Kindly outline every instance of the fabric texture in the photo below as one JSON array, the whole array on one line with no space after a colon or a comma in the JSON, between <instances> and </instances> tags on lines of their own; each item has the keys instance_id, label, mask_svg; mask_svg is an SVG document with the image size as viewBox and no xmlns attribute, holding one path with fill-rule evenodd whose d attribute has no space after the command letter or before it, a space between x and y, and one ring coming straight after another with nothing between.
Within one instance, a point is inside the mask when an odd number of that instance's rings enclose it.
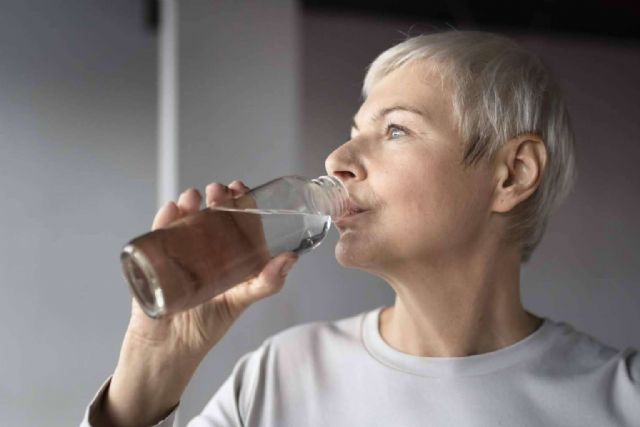
<instances>
[{"instance_id":1,"label":"fabric texture","mask_svg":"<svg viewBox=\"0 0 640 427\"><path fill-rule=\"evenodd\" d=\"M291 327L265 340L260 347L244 355L236 364L231 374L199 415L188 423L188 427L244 426L249 427L326 426L338 427L369 426L443 427L456 426L518 426L523 427L556 426L599 426L640 427L640 358L636 349L616 350L573 328L570 324L546 318L539 328L521 341L493 352L465 357L418 357L399 352L387 344L379 333L379 315L383 306L355 316L331 322L315 322ZM108 380L87 410L81 426L88 427L91 410L108 384ZM157 426L170 427L176 419L174 411Z\"/></svg>"}]
</instances>

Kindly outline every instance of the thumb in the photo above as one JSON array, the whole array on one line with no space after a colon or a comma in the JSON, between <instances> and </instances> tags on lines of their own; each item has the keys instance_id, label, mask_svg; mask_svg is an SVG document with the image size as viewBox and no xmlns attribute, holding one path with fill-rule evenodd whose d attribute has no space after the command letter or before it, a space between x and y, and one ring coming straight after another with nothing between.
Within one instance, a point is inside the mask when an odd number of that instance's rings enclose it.
<instances>
[{"instance_id":1,"label":"thumb","mask_svg":"<svg viewBox=\"0 0 640 427\"><path fill-rule=\"evenodd\" d=\"M298 257L295 253L290 252L280 255L271 260L263 269L258 277L259 284L264 286L270 292L275 293L281 290L283 286L287 276L297 261ZM266 296L271 294L269 292Z\"/></svg>"},{"instance_id":2,"label":"thumb","mask_svg":"<svg viewBox=\"0 0 640 427\"><path fill-rule=\"evenodd\" d=\"M292 252L286 252L275 257L268 262L263 268L259 275L252 279L228 290L225 293L214 298L214 300L224 300L231 305L230 311L236 313L241 313L247 308L255 302L262 299L275 294L282 289L287 275L297 260L299 256Z\"/></svg>"},{"instance_id":3,"label":"thumb","mask_svg":"<svg viewBox=\"0 0 640 427\"><path fill-rule=\"evenodd\" d=\"M288 273L297 261L298 255L292 252L287 252L272 259L268 262L257 277L249 284L245 298L250 304L256 301L275 294L279 292L283 287Z\"/></svg>"},{"instance_id":4,"label":"thumb","mask_svg":"<svg viewBox=\"0 0 640 427\"><path fill-rule=\"evenodd\" d=\"M298 259L298 255L292 252L286 252L270 260L263 268L259 275L253 279L235 287L230 289L224 294L233 307L233 311L240 313L252 304L257 301L277 293L284 287L284 283L287 275Z\"/></svg>"},{"instance_id":5,"label":"thumb","mask_svg":"<svg viewBox=\"0 0 640 427\"><path fill-rule=\"evenodd\" d=\"M297 261L299 257L295 253L291 252L292 253L283 254L275 258L272 262L268 263L265 273L269 275L268 277L272 277L277 275L284 280Z\"/></svg>"}]
</instances>

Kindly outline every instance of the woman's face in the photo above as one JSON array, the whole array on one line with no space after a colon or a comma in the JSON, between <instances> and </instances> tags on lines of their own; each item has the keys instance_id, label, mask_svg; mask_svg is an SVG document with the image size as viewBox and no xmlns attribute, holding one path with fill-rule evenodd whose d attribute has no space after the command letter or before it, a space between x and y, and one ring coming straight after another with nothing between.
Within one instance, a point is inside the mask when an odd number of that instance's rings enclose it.
<instances>
[{"instance_id":1,"label":"woman's face","mask_svg":"<svg viewBox=\"0 0 640 427\"><path fill-rule=\"evenodd\" d=\"M342 265L374 272L388 272L417 263L431 262L435 265L469 255L488 222L490 197L494 189L490 171L484 164L464 170L461 161L463 154L462 143L454 128L450 95L441 86L440 77L429 73L424 63L414 63L402 67L389 74L375 85L355 116L350 139L331 153L326 160L325 166L328 174L339 176L343 180L356 204L368 211L336 223L340 236L335 251L338 262Z\"/></svg>"}]
</instances>

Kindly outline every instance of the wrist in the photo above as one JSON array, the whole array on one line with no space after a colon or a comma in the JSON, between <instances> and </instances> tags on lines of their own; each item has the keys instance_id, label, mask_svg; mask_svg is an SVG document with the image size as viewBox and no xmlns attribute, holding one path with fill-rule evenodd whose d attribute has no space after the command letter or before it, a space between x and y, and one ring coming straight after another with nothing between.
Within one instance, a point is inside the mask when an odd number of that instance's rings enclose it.
<instances>
[{"instance_id":1,"label":"wrist","mask_svg":"<svg viewBox=\"0 0 640 427\"><path fill-rule=\"evenodd\" d=\"M167 344L160 346L141 342L126 335L121 351L120 357L112 378L104 405L104 411L112 421L114 425L123 426L153 425L167 416L178 404L182 395L201 360L183 355L172 346Z\"/></svg>"}]
</instances>

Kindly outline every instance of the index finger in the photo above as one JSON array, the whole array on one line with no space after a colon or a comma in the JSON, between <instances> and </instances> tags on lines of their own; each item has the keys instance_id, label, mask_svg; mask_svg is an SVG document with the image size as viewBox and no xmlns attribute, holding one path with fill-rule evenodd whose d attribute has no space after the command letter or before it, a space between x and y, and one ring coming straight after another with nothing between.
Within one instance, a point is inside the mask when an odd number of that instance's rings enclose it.
<instances>
[{"instance_id":1,"label":"index finger","mask_svg":"<svg viewBox=\"0 0 640 427\"><path fill-rule=\"evenodd\" d=\"M238 180L234 180L234 181L230 183L228 187L231 191L233 196L236 197L241 195L251 190L248 186L245 185L242 181Z\"/></svg>"}]
</instances>

